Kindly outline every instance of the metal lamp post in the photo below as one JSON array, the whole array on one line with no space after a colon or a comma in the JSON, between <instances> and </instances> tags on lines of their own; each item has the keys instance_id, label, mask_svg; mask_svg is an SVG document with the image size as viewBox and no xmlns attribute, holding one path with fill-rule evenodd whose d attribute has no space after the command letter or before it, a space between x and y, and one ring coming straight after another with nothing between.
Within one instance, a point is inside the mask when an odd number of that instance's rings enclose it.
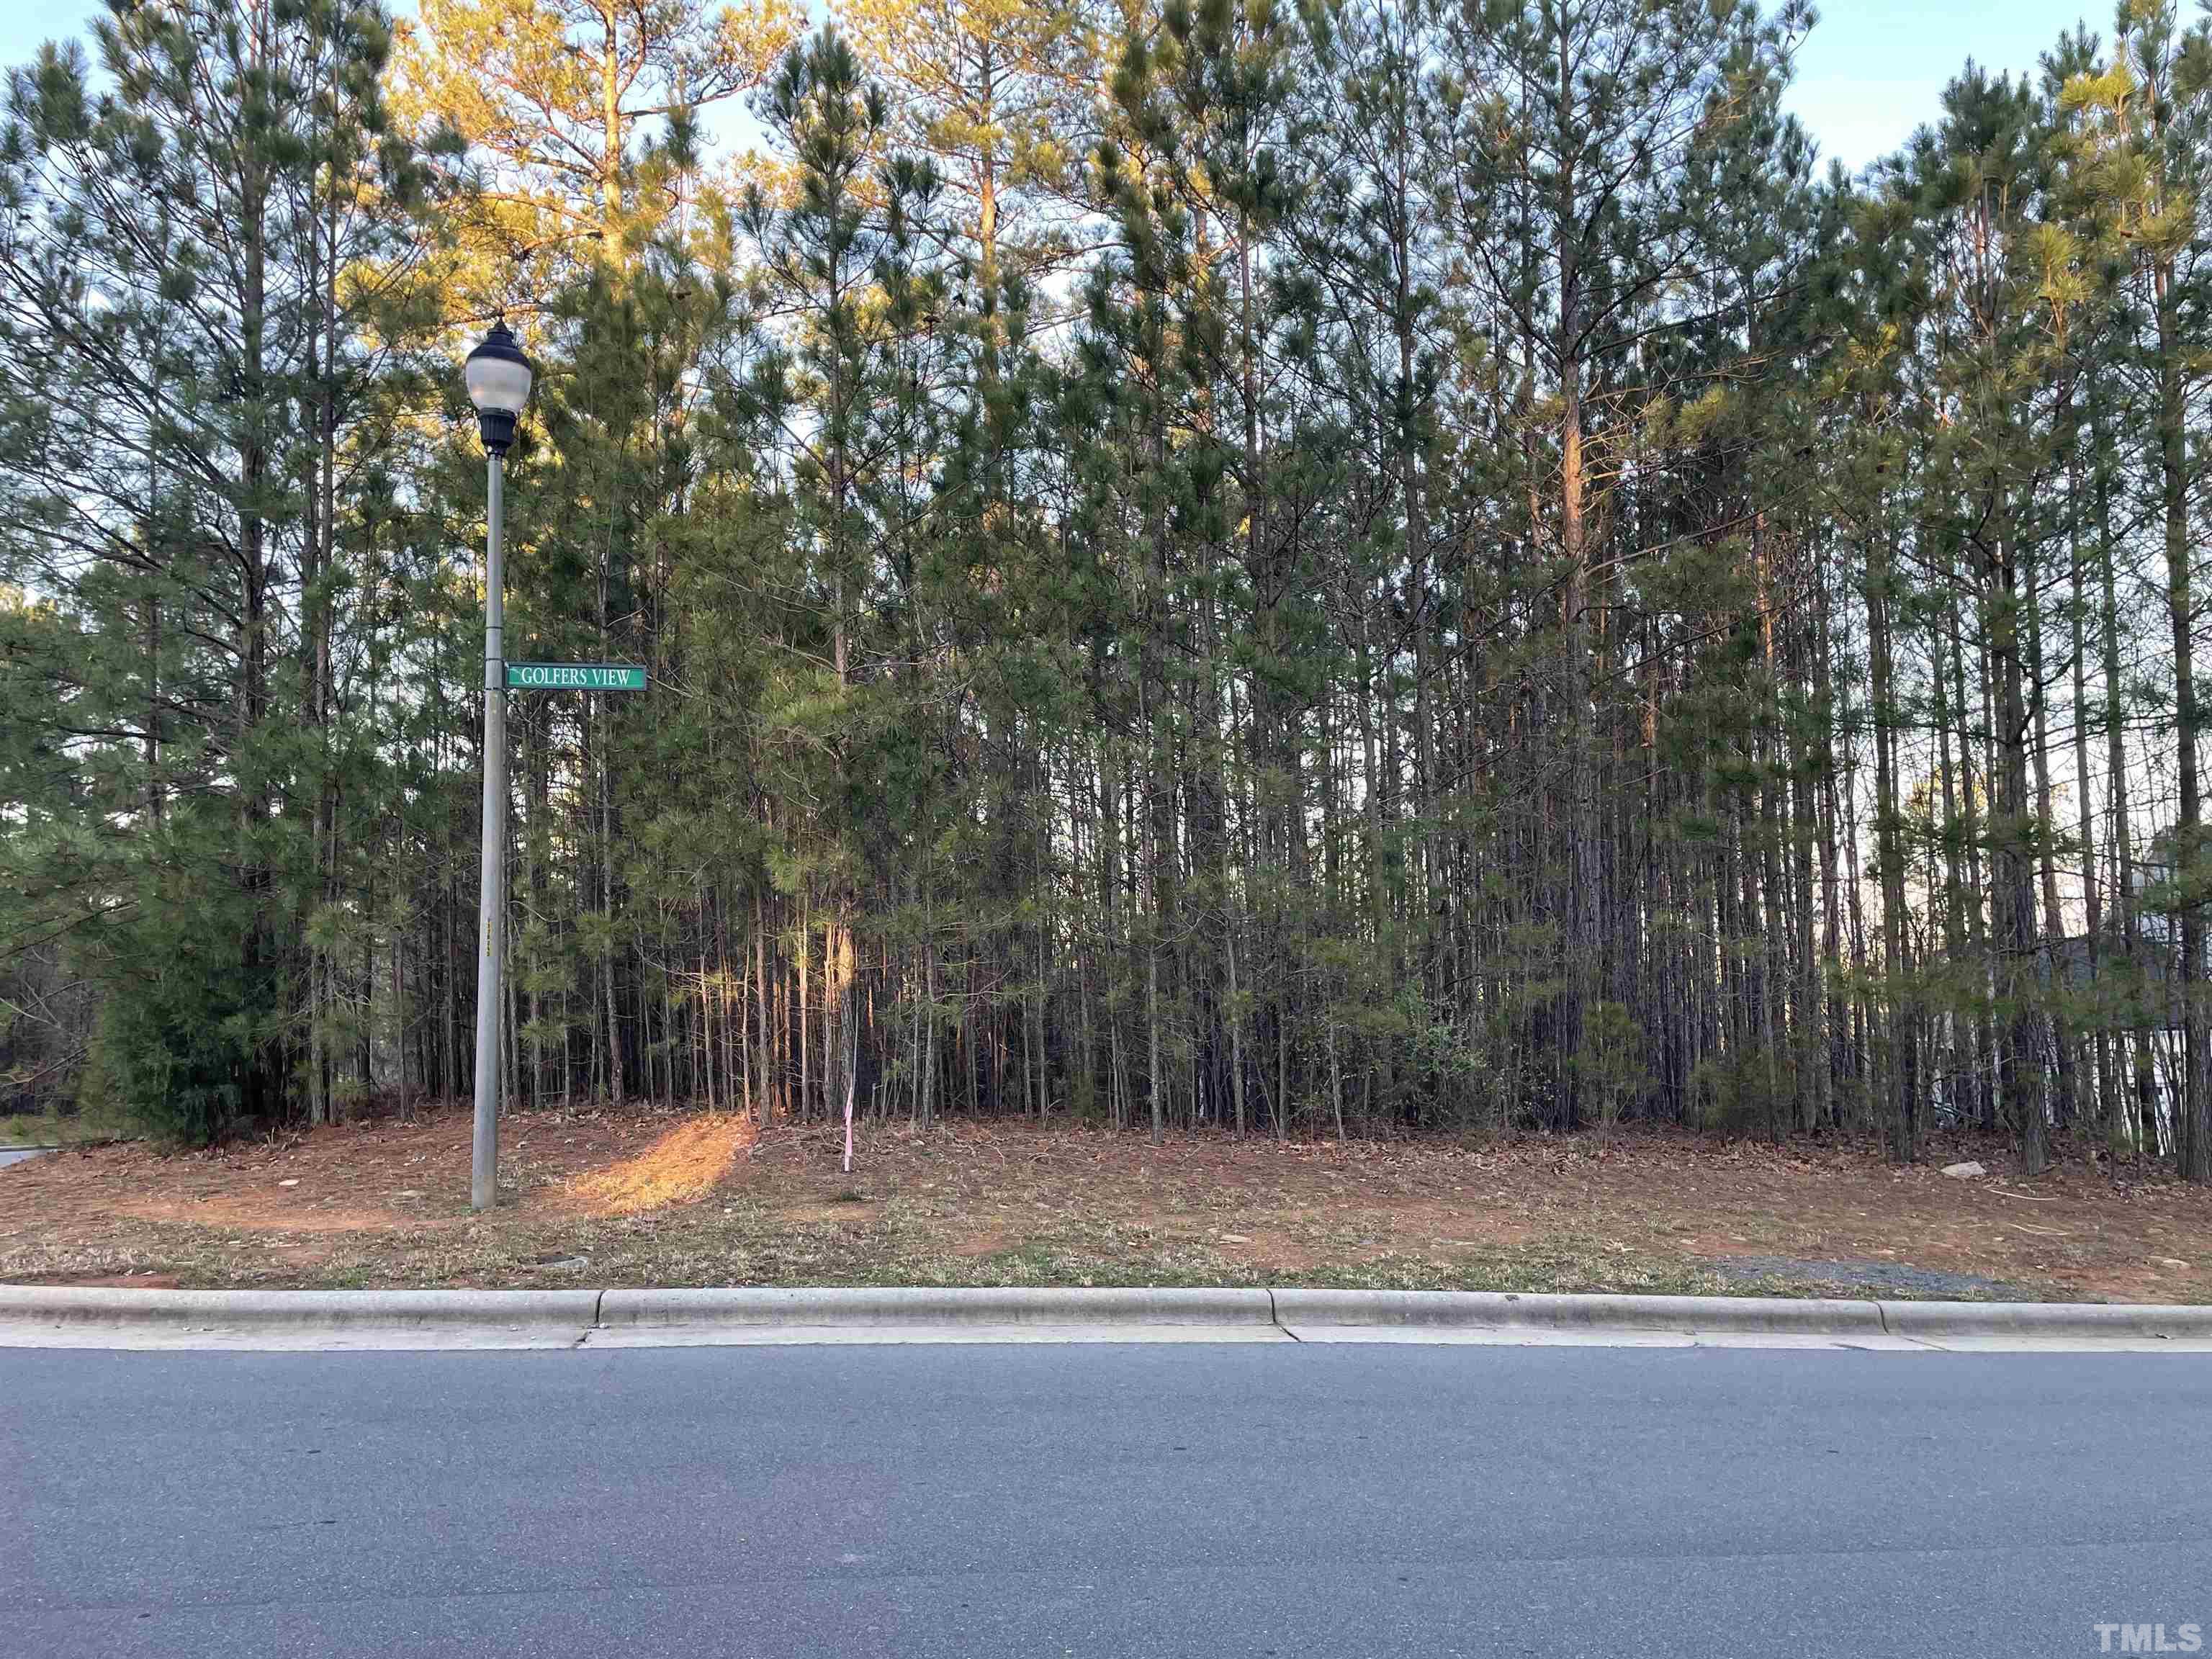
<instances>
[{"instance_id":1,"label":"metal lamp post","mask_svg":"<svg viewBox=\"0 0 2212 1659\"><path fill-rule=\"evenodd\" d=\"M507 780L503 675L503 457L510 447L532 382L532 368L501 319L466 359L464 369L465 385L478 416L481 438L488 457L488 530L484 665L484 746L471 1197L474 1210L489 1210L495 1201L499 1086L498 1017L504 975L501 901Z\"/></svg>"}]
</instances>

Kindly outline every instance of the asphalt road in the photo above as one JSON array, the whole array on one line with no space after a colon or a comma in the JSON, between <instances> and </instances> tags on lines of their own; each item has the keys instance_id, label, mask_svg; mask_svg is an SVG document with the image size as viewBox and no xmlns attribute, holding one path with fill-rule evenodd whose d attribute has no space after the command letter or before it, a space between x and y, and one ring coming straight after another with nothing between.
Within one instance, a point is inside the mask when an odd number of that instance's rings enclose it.
<instances>
[{"instance_id":1,"label":"asphalt road","mask_svg":"<svg viewBox=\"0 0 2212 1659\"><path fill-rule=\"evenodd\" d=\"M731 1656L1995 1656L2097 1655L2099 1623L2212 1627L2212 1361L2202 1356L1969 1355L1650 1349L1168 1346L867 1346L327 1355L0 1351L0 1655L16 1657L361 1655Z\"/></svg>"}]
</instances>

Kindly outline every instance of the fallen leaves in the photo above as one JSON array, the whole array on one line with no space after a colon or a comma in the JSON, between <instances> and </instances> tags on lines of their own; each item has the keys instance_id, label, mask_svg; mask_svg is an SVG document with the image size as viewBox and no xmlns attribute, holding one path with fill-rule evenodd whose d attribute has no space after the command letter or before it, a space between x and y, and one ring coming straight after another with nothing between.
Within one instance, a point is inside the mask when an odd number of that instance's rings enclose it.
<instances>
[{"instance_id":1,"label":"fallen leaves","mask_svg":"<svg viewBox=\"0 0 2212 1659\"><path fill-rule=\"evenodd\" d=\"M2151 1172L2110 1171L2073 1158L2027 1184L1989 1140L1947 1142L1936 1164L1972 1152L1999 1176L1969 1185L1883 1163L1877 1147L1836 1140L1719 1143L1664 1128L1621 1127L1599 1149L1561 1136L1282 1144L1208 1133L1171 1135L1164 1147L1094 1127L953 1120L920 1133L898 1121L865 1123L854 1176L838 1173L836 1129L781 1122L757 1137L742 1115L535 1111L512 1120L499 1209L479 1218L467 1210L468 1112L459 1106L411 1123L358 1124L220 1152L168 1156L129 1146L73 1153L10 1170L0 1278L74 1278L154 1271L192 1284L319 1285L540 1284L570 1273L605 1284L1271 1283L1534 1290L1706 1291L1742 1287L1717 1278L1709 1261L1741 1253L1972 1273L2073 1297L2212 1301L2212 1261L2190 1266L2212 1218L2212 1198ZM334 1209L370 1194L400 1207ZM2010 1196L2033 1200L2037 1225L2022 1222Z\"/></svg>"}]
</instances>

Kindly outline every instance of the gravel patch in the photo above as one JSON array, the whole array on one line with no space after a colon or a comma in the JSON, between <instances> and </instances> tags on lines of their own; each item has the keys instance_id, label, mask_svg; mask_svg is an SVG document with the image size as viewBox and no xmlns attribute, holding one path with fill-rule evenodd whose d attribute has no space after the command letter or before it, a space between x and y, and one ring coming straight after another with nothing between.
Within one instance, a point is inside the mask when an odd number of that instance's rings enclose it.
<instances>
[{"instance_id":1,"label":"gravel patch","mask_svg":"<svg viewBox=\"0 0 2212 1659\"><path fill-rule=\"evenodd\" d=\"M1780 1256L1740 1255L1713 1259L1708 1265L1723 1277L1740 1279L1775 1279L1838 1284L1915 1297L2036 1299L2034 1293L2018 1285L1980 1275L1940 1271L1889 1262L1809 1260Z\"/></svg>"}]
</instances>

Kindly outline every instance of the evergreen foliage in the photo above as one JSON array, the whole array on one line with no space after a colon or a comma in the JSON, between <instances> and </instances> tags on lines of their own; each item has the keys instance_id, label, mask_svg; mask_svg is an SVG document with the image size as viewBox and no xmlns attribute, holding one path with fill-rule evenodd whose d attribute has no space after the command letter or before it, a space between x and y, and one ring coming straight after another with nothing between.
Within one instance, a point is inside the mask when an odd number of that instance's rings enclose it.
<instances>
[{"instance_id":1,"label":"evergreen foliage","mask_svg":"<svg viewBox=\"0 0 2212 1659\"><path fill-rule=\"evenodd\" d=\"M2205 535L2212 40L2166 0L2127 0L2111 40L2077 30L2020 82L1966 66L1909 145L1854 178L1829 167L1781 104L1805 9L1705 0L853 1L817 27L778 3L430 0L401 28L369 0L116 0L86 49L57 46L9 76L0 174L0 1053L12 1105L40 1109L96 1084L166 1135L195 1141L470 1087L483 473L452 364L496 312L523 332L541 373L510 466L509 649L517 659L643 662L645 696L515 694L505 1053L518 1102L652 1097L783 1115L1012 1113L1293 1135L1661 1117L1739 1131L1880 1130L1904 1158L1937 1122L2002 1127L2033 1169L2068 1135L2212 1178L2197 554Z\"/></svg>"}]
</instances>

